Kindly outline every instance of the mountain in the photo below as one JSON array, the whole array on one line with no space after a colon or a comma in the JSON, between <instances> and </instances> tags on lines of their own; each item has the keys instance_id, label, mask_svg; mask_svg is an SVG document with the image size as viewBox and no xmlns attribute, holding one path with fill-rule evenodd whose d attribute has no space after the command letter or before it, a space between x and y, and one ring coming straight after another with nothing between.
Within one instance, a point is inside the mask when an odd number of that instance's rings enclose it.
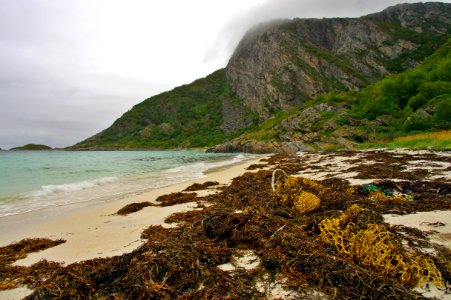
<instances>
[{"instance_id":1,"label":"mountain","mask_svg":"<svg viewBox=\"0 0 451 300\"><path fill-rule=\"evenodd\" d=\"M156 149L202 147L214 145L234 137L243 132L242 128L249 128L252 113L243 105L242 101L233 94L226 78L224 68L206 77L195 81L190 84L178 87L172 90L150 98L136 105L113 123L109 128L69 148L72 149L98 149L151 148Z\"/></svg>"},{"instance_id":2,"label":"mountain","mask_svg":"<svg viewBox=\"0 0 451 300\"><path fill-rule=\"evenodd\" d=\"M447 40L451 30L451 5L442 3L418 3L398 5L387 9L382 12L358 18L310 19L298 19L273 22L257 26L248 32L238 45L226 68L226 73L234 92L244 100L244 104L259 113L261 119L266 119L275 112L296 107L315 97L331 91L357 90L389 74L402 71L415 66Z\"/></svg>"},{"instance_id":3,"label":"mountain","mask_svg":"<svg viewBox=\"0 0 451 300\"><path fill-rule=\"evenodd\" d=\"M230 140L249 130L257 131L265 121L274 122L271 118L282 119L293 110L298 110L317 97L332 92L355 92L391 74L398 73L417 66L427 57L444 44L451 35L451 4L433 2L396 5L381 12L358 18L304 19L280 20L259 25L248 31L239 44L225 69L217 71L207 77L150 98L135 106L105 130L71 147L75 149L158 148L207 147ZM289 140L291 150L302 148L306 145L293 137Z\"/></svg>"},{"instance_id":4,"label":"mountain","mask_svg":"<svg viewBox=\"0 0 451 300\"><path fill-rule=\"evenodd\" d=\"M236 139L208 149L212 152L251 152L256 153L279 152L293 152L301 150L348 148L352 150L358 143L373 142L390 139L398 135L407 135L427 131L451 130L451 39L420 65L398 74L389 76L357 92L329 93L318 97L291 111L280 112ZM451 140L448 136L446 150L451 148ZM451 135L451 131L447 131L447 136Z\"/></svg>"},{"instance_id":5,"label":"mountain","mask_svg":"<svg viewBox=\"0 0 451 300\"><path fill-rule=\"evenodd\" d=\"M11 148L10 150L14 151L19 150L52 150L52 148L46 145L38 144L25 144L27 145Z\"/></svg>"}]
</instances>

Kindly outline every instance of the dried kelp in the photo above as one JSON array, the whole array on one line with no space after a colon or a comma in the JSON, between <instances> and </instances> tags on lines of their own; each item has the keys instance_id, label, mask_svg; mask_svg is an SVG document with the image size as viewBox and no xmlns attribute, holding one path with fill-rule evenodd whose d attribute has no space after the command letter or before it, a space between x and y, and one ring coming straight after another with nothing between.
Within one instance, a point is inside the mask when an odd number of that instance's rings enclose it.
<instances>
[{"instance_id":1,"label":"dried kelp","mask_svg":"<svg viewBox=\"0 0 451 300\"><path fill-rule=\"evenodd\" d=\"M125 206L116 212L116 214L124 216L128 215L128 214L136 212L141 210L146 207L150 206L154 206L156 205L149 202L140 202L138 203L132 203Z\"/></svg>"},{"instance_id":2,"label":"dried kelp","mask_svg":"<svg viewBox=\"0 0 451 300\"><path fill-rule=\"evenodd\" d=\"M219 182L215 181L208 181L201 184L199 183L195 183L186 188L184 191L196 191L203 190L209 188L213 186L215 186L219 185Z\"/></svg>"},{"instance_id":3,"label":"dried kelp","mask_svg":"<svg viewBox=\"0 0 451 300\"><path fill-rule=\"evenodd\" d=\"M378 198L370 195L372 194L361 186L356 187L355 192L360 195L359 203L365 203L365 205L381 213L394 213L401 214L412 213L418 211L451 210L451 184L442 182L432 181L401 181L397 182L386 180L373 182L381 191L391 191L404 196L395 198L393 197L382 197ZM402 198L404 198L404 201L395 201Z\"/></svg>"},{"instance_id":4,"label":"dried kelp","mask_svg":"<svg viewBox=\"0 0 451 300\"><path fill-rule=\"evenodd\" d=\"M132 203L125 206L116 212L116 214L124 216L141 210L146 207L153 206L171 206L176 204L180 204L189 202L198 201L202 200L204 198L199 198L196 193L182 193L173 193L166 195L161 196L156 199L156 201L161 203L156 204L149 202L144 202Z\"/></svg>"},{"instance_id":5,"label":"dried kelp","mask_svg":"<svg viewBox=\"0 0 451 300\"><path fill-rule=\"evenodd\" d=\"M110 258L89 260L64 267L56 266L43 277L39 276L37 265L23 270L35 274L25 283L36 290L28 299L66 298L71 299L87 298L120 299L251 299L266 298L265 292L258 288L258 280L265 278L270 281L284 277L283 287L301 295L302 290L316 291L325 298L344 299L422 299L421 295L410 289L422 280L427 283L441 277L441 282L451 282L450 252L427 242L427 236L418 231L400 226L389 226L383 222L382 214L390 212L408 212L450 208L450 183L419 180L396 182L388 180L373 182L370 189L365 185L352 187L343 179L331 178L321 181L290 177L280 179L275 192L271 189L272 170L261 170L243 174L217 193L208 197L209 207L172 215L165 221L181 223L176 227L149 226L141 236L147 241L132 253ZM217 266L230 262L238 249L252 250L262 263L257 267L249 270L239 268L234 271L224 271ZM281 154L266 159L268 169L282 168L289 175L308 168L301 157ZM195 193L176 193L158 198L161 206L201 200ZM398 255L413 266L424 277L402 275L407 269L388 276L384 271L384 263L395 269L403 265L395 262ZM379 260L375 262L365 255L368 245L394 255L389 261ZM435 247L436 255L424 253L420 247ZM376 152L371 159L384 160L383 156ZM405 249L400 239L407 241L409 249ZM356 153L348 152L345 157L352 158ZM398 160L390 158L386 167ZM337 157L343 153L332 153ZM414 259L421 254L421 260Z\"/></svg>"},{"instance_id":6,"label":"dried kelp","mask_svg":"<svg viewBox=\"0 0 451 300\"><path fill-rule=\"evenodd\" d=\"M14 288L24 284L29 284L32 288L36 283L36 276L48 276L61 266L60 265L52 262L42 261L35 264L31 267L17 266L12 264L17 260L25 258L29 253L36 252L56 246L65 242L63 239L54 240L43 238L37 238L33 239L24 239L16 243L0 248L0 290L2 290Z\"/></svg>"},{"instance_id":7,"label":"dried kelp","mask_svg":"<svg viewBox=\"0 0 451 300\"><path fill-rule=\"evenodd\" d=\"M56 246L65 242L66 241L61 239L55 240L44 238L35 238L33 239L24 239L16 243L0 248L0 264L4 265L6 264L10 264L18 260L26 257L29 253L36 252Z\"/></svg>"},{"instance_id":8,"label":"dried kelp","mask_svg":"<svg viewBox=\"0 0 451 300\"><path fill-rule=\"evenodd\" d=\"M451 158L442 156L440 157L433 153L427 154L415 155L411 154L391 153L384 151L369 151L359 153L359 158L350 161L348 162L355 165L345 171L348 172L357 172L358 174L355 178L368 179L378 179L382 178L391 179L418 180L422 180L431 174L431 170L426 169L429 166L433 166L435 161L446 162L444 161L450 162ZM415 162L418 161L425 161L424 168L420 168L408 169L409 162ZM375 162L370 165L359 164L363 161L370 161Z\"/></svg>"},{"instance_id":9,"label":"dried kelp","mask_svg":"<svg viewBox=\"0 0 451 300\"><path fill-rule=\"evenodd\" d=\"M156 199L156 202L159 202L158 206L172 206L172 205L185 203L199 201L203 199L202 197L197 197L197 193L186 193L176 192L178 193L173 193L166 195L161 196Z\"/></svg>"},{"instance_id":10,"label":"dried kelp","mask_svg":"<svg viewBox=\"0 0 451 300\"><path fill-rule=\"evenodd\" d=\"M252 170L263 169L267 167L269 165L265 164L254 164L250 165L250 166L245 169L247 170Z\"/></svg>"}]
</instances>

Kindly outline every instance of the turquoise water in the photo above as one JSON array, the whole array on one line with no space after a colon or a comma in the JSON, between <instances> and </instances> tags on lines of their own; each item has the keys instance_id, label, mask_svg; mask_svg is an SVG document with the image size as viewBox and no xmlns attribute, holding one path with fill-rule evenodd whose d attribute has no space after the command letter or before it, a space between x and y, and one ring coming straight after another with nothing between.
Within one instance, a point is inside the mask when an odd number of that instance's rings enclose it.
<instances>
[{"instance_id":1,"label":"turquoise water","mask_svg":"<svg viewBox=\"0 0 451 300\"><path fill-rule=\"evenodd\" d=\"M54 151L0 151L0 217L40 209L44 207L97 200L102 201L110 201L115 199L196 178L201 178L208 169L229 165L245 159L250 156L239 154L220 154L206 153L202 151L110 151L100 152L82 151L78 152Z\"/></svg>"}]
</instances>

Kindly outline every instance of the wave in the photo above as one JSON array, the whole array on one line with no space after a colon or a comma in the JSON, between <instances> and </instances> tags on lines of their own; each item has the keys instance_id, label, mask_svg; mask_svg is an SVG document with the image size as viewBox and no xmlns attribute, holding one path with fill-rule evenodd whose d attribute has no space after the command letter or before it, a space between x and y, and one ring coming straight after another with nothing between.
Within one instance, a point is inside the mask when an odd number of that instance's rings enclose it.
<instances>
[{"instance_id":1,"label":"wave","mask_svg":"<svg viewBox=\"0 0 451 300\"><path fill-rule=\"evenodd\" d=\"M0 217L19 214L46 208L95 201L111 201L138 194L154 189L163 187L183 182L194 179L205 177L205 173L212 169L216 169L235 164L256 156L245 154L236 154L232 156L226 156L182 157L182 161L175 162L170 161L168 164L174 167L166 170L162 165L154 165L152 169L144 168L139 164L133 167L133 172L122 172L120 177L105 177L62 184L42 184L33 191L7 195L3 198L0 194ZM176 162L178 166L174 166Z\"/></svg>"},{"instance_id":2,"label":"wave","mask_svg":"<svg viewBox=\"0 0 451 300\"><path fill-rule=\"evenodd\" d=\"M91 188L102 185L118 181L118 177L105 177L87 181L83 181L65 184L55 185L47 185L41 186L40 190L29 193L27 196L36 197L41 197L61 193L65 193L78 191Z\"/></svg>"},{"instance_id":3,"label":"wave","mask_svg":"<svg viewBox=\"0 0 451 300\"><path fill-rule=\"evenodd\" d=\"M180 166L167 170L166 173L173 174L178 174L174 177L185 177L189 174L192 175L187 177L187 179L192 179L188 177L200 178L205 176L205 172L209 170L223 167L231 165L238 163L242 161L254 157L251 155L247 155L239 154L234 157L230 159L213 162L198 162L190 164Z\"/></svg>"}]
</instances>

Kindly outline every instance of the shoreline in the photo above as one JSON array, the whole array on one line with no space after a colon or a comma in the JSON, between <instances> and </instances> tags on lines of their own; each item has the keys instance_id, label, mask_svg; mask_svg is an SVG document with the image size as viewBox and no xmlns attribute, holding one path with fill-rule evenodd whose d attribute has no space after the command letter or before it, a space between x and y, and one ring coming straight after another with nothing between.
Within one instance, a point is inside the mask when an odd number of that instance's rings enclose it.
<instances>
[{"instance_id":1,"label":"shoreline","mask_svg":"<svg viewBox=\"0 0 451 300\"><path fill-rule=\"evenodd\" d=\"M192 179L203 178L209 172L219 166L226 166L257 157L257 155L237 154L213 155L198 151L188 151L148 152L142 153L136 152L116 154L112 153L65 153L61 152L50 154L38 152L34 154L7 155L0 165L5 167L5 173L0 178L0 218L42 209L48 207L69 205L73 203L92 202L105 202L136 195Z\"/></svg>"},{"instance_id":2,"label":"shoreline","mask_svg":"<svg viewBox=\"0 0 451 300\"><path fill-rule=\"evenodd\" d=\"M181 191L194 183L202 183L208 181L217 181L221 184L228 184L233 178L242 174L249 165L256 163L266 156L262 156L219 168L213 168L204 173L205 177L195 179L156 189L139 194L107 202L89 202L74 203L69 205L49 207L21 214L0 218L0 248L27 238L37 238L65 239L67 243L39 252L30 254L27 258L16 262L17 265L24 265L28 266L42 259L68 264L94 258L120 255L133 250L141 244L140 233L151 225L170 226L164 223L164 219L172 213L195 209L197 203L188 203L165 207L148 207L138 212L125 216L113 215L121 208L130 203L148 201L152 202L159 196ZM98 243L101 237L102 242Z\"/></svg>"},{"instance_id":3,"label":"shoreline","mask_svg":"<svg viewBox=\"0 0 451 300\"><path fill-rule=\"evenodd\" d=\"M343 295L360 295L365 291L385 295L385 291L376 291L383 281L387 289L401 297L418 295L447 299L447 289L435 288L436 280L429 287L413 287L411 283L401 284L393 278L387 281L369 269L363 272L361 266L356 268L343 253L328 254L338 251L313 230L323 221L348 213L357 204L358 211L348 215L359 227L355 229L355 234L363 232L368 224L375 222L382 228L389 228L412 243L399 240L399 249L408 253L422 253L435 257L434 262L448 271L441 258L450 246L450 229L451 199L447 193L451 179L451 154L435 152L375 150L351 152L299 152L295 155L262 156L205 172L206 177L195 179L124 199L82 207L70 207L59 215L43 214L32 214L37 220L16 219L18 226L8 233L16 242L26 237L48 237L54 240L60 238L67 239L66 243L32 254L13 263L19 266L29 266L43 258L60 263L64 257L65 264L98 257L110 257L104 260L91 260L65 267L66 277L56 278L60 287L65 282L78 279L71 277L70 273L81 265L87 268L85 272L94 272L97 265L108 264L113 268L126 268L134 276L119 280L132 280L122 287L126 296L128 286L141 271L148 272L141 266L152 266L158 258L163 268L176 269L166 287L177 293L176 284L188 275L197 278L191 287L192 295L207 295L211 290L224 296L235 290L246 295L266 295L267 299L317 296L326 299L332 288ZM307 178L300 181L306 191L321 198L320 208L304 214L290 202L277 204L270 189L271 173L276 168L281 168L293 176ZM200 197L211 195L201 200L198 212L196 202L160 207L151 206L126 216L113 215L121 208L130 203L153 201L159 196L182 191L193 183L203 183L207 181L218 181L221 185L195 192ZM340 272L345 280L356 281L355 288L350 290L345 286L328 285L328 281L315 281L308 283L299 283L299 275L306 276L330 276L335 272ZM34 292L23 286L12 290L0 291L0 299L18 299ZM187 252L181 261L177 249L183 249L188 244L210 260L200 260ZM290 261L283 257L295 257L300 264L306 264L311 272L300 268L298 273L291 273ZM274 283L268 279L271 265L263 264L276 257L279 265ZM294 243L302 241L301 245L274 248L274 242L284 243L285 239ZM165 218L175 212L188 212L172 218L176 223L164 224ZM253 280L244 285L234 286L235 280L249 280L248 274L253 274ZM151 282L167 282L156 270ZM162 225L148 232L145 239L141 239L141 233L152 225ZM142 293L152 292L153 288L143 284ZM189 268L180 269L177 265L182 264L191 260ZM53 287L38 287L36 292L50 291ZM373 279L361 281L355 272ZM214 285L218 278L225 280L221 287ZM97 295L109 295L108 286ZM312 252L321 259L309 261ZM449 273L443 273L445 282L450 282ZM403 254L407 262L414 258L409 254ZM404 228L419 228L422 232L410 231ZM3 234L0 238L0 247L5 246ZM199 273L202 268L208 269L207 274ZM303 288L290 289L286 284ZM110 274L107 267L104 275ZM436 242L445 247L440 249Z\"/></svg>"}]
</instances>

